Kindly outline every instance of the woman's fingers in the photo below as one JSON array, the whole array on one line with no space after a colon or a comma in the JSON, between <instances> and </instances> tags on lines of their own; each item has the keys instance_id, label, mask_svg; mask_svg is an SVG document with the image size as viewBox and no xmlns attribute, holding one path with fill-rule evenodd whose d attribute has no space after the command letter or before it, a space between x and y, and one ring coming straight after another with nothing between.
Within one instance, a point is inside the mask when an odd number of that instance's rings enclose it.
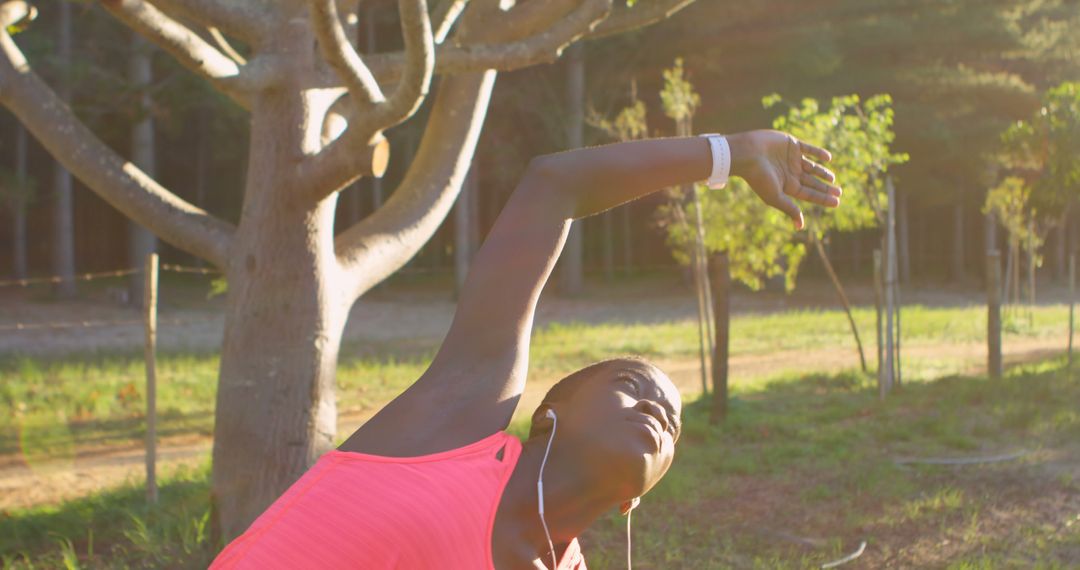
<instances>
[{"instance_id":1,"label":"woman's fingers","mask_svg":"<svg viewBox=\"0 0 1080 570\"><path fill-rule=\"evenodd\" d=\"M835 182L835 175L832 171L817 163L803 157L801 160L803 172L823 179L831 183Z\"/></svg>"},{"instance_id":2,"label":"woman's fingers","mask_svg":"<svg viewBox=\"0 0 1080 570\"><path fill-rule=\"evenodd\" d=\"M793 222L796 230L802 230L804 223L802 211L793 199L784 193L779 193L777 198L770 205L786 214Z\"/></svg>"},{"instance_id":3,"label":"woman's fingers","mask_svg":"<svg viewBox=\"0 0 1080 570\"><path fill-rule=\"evenodd\" d=\"M837 207L839 204L839 198L842 193L841 189L835 185L829 184L820 179L813 176L804 174L801 178L801 184L794 192L793 197L811 202L826 207Z\"/></svg>"},{"instance_id":4,"label":"woman's fingers","mask_svg":"<svg viewBox=\"0 0 1080 570\"><path fill-rule=\"evenodd\" d=\"M830 162L832 157L828 150L800 141L799 143L802 154L811 156L822 162Z\"/></svg>"}]
</instances>

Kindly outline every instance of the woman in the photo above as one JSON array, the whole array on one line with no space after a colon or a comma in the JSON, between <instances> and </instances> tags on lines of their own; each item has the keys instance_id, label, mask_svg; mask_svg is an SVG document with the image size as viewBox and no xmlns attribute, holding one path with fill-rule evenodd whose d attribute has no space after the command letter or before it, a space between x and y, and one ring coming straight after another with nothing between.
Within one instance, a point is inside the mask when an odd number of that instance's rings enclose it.
<instances>
[{"instance_id":1,"label":"woman","mask_svg":"<svg viewBox=\"0 0 1080 570\"><path fill-rule=\"evenodd\" d=\"M523 443L505 433L526 382L530 335L537 301L564 245L571 222L665 188L707 179L720 188L729 173L745 178L761 199L789 215L800 230L804 219L793 198L835 208L841 193L831 172L803 155L825 162L829 153L776 131L756 131L723 137L690 137L626 142L534 158L474 260L448 334L428 369L412 386L391 402L336 449L326 454L217 557L212 568L585 568L576 537L613 506L626 513L669 469L680 430L680 394L667 376L652 364L633 357L596 363L556 383L533 414L530 437Z\"/></svg>"}]
</instances>

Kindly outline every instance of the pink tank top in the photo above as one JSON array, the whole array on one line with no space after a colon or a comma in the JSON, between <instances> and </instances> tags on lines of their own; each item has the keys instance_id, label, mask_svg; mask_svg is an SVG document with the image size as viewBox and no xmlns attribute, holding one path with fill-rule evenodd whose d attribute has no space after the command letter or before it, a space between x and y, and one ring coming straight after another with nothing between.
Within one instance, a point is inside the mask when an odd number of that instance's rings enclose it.
<instances>
[{"instance_id":1,"label":"pink tank top","mask_svg":"<svg viewBox=\"0 0 1080 570\"><path fill-rule=\"evenodd\" d=\"M447 568L467 570L493 568L491 549L493 523L501 496L521 452L520 440L500 431L481 440L454 450L419 457L396 458L333 450L325 455L215 558L210 569L408 569ZM586 568L577 540L570 543L558 565L558 570L582 570Z\"/></svg>"}]
</instances>

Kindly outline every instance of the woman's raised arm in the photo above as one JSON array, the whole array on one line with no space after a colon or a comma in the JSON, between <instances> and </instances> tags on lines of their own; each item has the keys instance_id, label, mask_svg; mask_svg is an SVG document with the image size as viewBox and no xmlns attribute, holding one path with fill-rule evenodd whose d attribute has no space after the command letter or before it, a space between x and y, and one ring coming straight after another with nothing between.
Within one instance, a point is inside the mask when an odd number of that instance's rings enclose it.
<instances>
[{"instance_id":1,"label":"woman's raised arm","mask_svg":"<svg viewBox=\"0 0 1080 570\"><path fill-rule=\"evenodd\" d=\"M431 365L412 387L384 408L342 447L350 450L391 455L420 455L458 447L507 427L525 385L531 329L538 299L564 246L571 220L600 212L667 187L704 180L711 174L712 156L707 139L690 137L620 143L542 156L533 160L474 258L449 331ZM791 198L804 198L833 207L838 203L839 189L831 185L832 173L803 157L804 153L826 161L829 154L776 131L758 131L729 137L732 154L732 174L744 177L767 203L784 210L801 226L801 215Z\"/></svg>"}]
</instances>

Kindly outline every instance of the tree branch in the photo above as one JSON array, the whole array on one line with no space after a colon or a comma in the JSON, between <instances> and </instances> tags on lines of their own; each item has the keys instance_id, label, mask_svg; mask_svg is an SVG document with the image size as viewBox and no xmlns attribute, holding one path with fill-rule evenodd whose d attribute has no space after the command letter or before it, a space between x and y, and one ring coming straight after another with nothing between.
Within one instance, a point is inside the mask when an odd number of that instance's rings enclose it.
<instances>
[{"instance_id":1,"label":"tree branch","mask_svg":"<svg viewBox=\"0 0 1080 570\"><path fill-rule=\"evenodd\" d=\"M312 0L312 19L323 53L344 82L354 103L346 132L301 166L316 200L324 198L362 174L381 176L385 169L389 153L382 131L403 121L413 114L427 96L434 62L434 44L425 0L398 0L407 61L404 76L389 99L384 100L378 85L346 37L337 16L334 0ZM357 100L374 103L374 107L354 104Z\"/></svg>"},{"instance_id":2,"label":"tree branch","mask_svg":"<svg viewBox=\"0 0 1080 570\"><path fill-rule=\"evenodd\" d=\"M535 35L550 27L582 3L582 0L545 0L543 1L531 1L516 5L509 12L491 14L474 24L474 28L481 26L491 28L482 34L477 31L472 39L474 44L479 39L481 43L489 43L510 42Z\"/></svg>"},{"instance_id":3,"label":"tree branch","mask_svg":"<svg viewBox=\"0 0 1080 570\"><path fill-rule=\"evenodd\" d=\"M445 218L457 197L471 162L483 123L496 73L490 71L447 77L441 82L426 130L413 163L401 184L381 208L337 237L335 245L347 284L347 293L354 299L402 267L434 233Z\"/></svg>"},{"instance_id":4,"label":"tree branch","mask_svg":"<svg viewBox=\"0 0 1080 570\"><path fill-rule=\"evenodd\" d=\"M470 0L443 0L436 8L432 16L431 20L437 24L433 32L433 39L436 44L440 44L444 42L450 31L467 5Z\"/></svg>"},{"instance_id":5,"label":"tree branch","mask_svg":"<svg viewBox=\"0 0 1080 570\"><path fill-rule=\"evenodd\" d=\"M341 24L336 5L336 0L312 0L310 4L311 20L322 54L344 84L358 107L377 104L383 102L385 98L379 85L348 39Z\"/></svg>"},{"instance_id":6,"label":"tree branch","mask_svg":"<svg viewBox=\"0 0 1080 570\"><path fill-rule=\"evenodd\" d=\"M317 154L302 162L299 166L298 178L311 190L311 199L317 202L346 186L362 176L382 177L388 165L390 153L389 142L380 133L367 141L357 140L356 136L358 132L347 127L344 133L331 141ZM348 120L339 115L338 120L344 122Z\"/></svg>"},{"instance_id":7,"label":"tree branch","mask_svg":"<svg viewBox=\"0 0 1080 570\"><path fill-rule=\"evenodd\" d=\"M234 228L229 224L188 203L165 189L134 165L120 157L97 138L31 69L24 56L5 29L0 28L0 102L9 108L55 158L101 197L126 215L177 247L203 258L220 267L224 267Z\"/></svg>"},{"instance_id":8,"label":"tree branch","mask_svg":"<svg viewBox=\"0 0 1080 570\"><path fill-rule=\"evenodd\" d=\"M274 26L274 15L278 13L270 3L263 0L153 0L156 5L166 12L206 27L218 28L226 34L240 39L249 44L259 44L271 38L271 31Z\"/></svg>"},{"instance_id":9,"label":"tree branch","mask_svg":"<svg viewBox=\"0 0 1080 570\"><path fill-rule=\"evenodd\" d=\"M378 82L347 39L338 18L334 0L312 0L312 20L323 54L344 83L357 107L349 127L361 139L402 122L413 114L427 95L434 62L434 44L425 0L399 0L399 10L405 49L401 62L402 74L394 93L385 100ZM375 106L369 109L364 103Z\"/></svg>"},{"instance_id":10,"label":"tree branch","mask_svg":"<svg viewBox=\"0 0 1080 570\"><path fill-rule=\"evenodd\" d=\"M557 60L564 48L585 35L604 19L611 9L612 0L586 0L566 18L557 21L552 26L532 37L507 43L466 46L441 46L436 53L435 74L450 74L491 69L506 71ZM380 83L387 84L398 80L405 66L405 55L399 52L370 56L367 60L369 68Z\"/></svg>"},{"instance_id":11,"label":"tree branch","mask_svg":"<svg viewBox=\"0 0 1080 570\"><path fill-rule=\"evenodd\" d=\"M588 35L588 39L593 39L622 33L652 24L662 20L666 19L695 1L696 0L652 0L647 2L639 2L633 7L624 6L613 11L611 15Z\"/></svg>"},{"instance_id":12,"label":"tree branch","mask_svg":"<svg viewBox=\"0 0 1080 570\"><path fill-rule=\"evenodd\" d=\"M205 78L245 108L249 107L248 92L241 83L241 68L234 61L223 54L186 27L143 0L103 0L102 5L117 18L169 53L188 69Z\"/></svg>"}]
</instances>

